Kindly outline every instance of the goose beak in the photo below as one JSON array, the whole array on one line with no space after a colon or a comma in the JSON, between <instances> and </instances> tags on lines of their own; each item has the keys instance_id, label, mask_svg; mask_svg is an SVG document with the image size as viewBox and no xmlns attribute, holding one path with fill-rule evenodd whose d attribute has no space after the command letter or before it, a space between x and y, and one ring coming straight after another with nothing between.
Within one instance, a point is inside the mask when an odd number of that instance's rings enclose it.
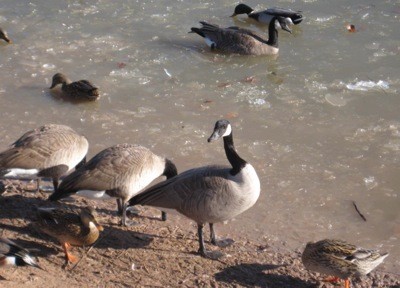
<instances>
[{"instance_id":1,"label":"goose beak","mask_svg":"<svg viewBox=\"0 0 400 288\"><path fill-rule=\"evenodd\" d=\"M210 137L209 137L207 141L210 142L217 140L222 136L217 132L219 131L214 131Z\"/></svg>"}]
</instances>

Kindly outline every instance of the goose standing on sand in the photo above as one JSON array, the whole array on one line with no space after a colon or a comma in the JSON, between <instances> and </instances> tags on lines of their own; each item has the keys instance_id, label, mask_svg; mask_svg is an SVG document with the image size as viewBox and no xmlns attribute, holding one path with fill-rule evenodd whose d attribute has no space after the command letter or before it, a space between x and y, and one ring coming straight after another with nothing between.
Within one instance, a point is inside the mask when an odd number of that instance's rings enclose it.
<instances>
[{"instance_id":1,"label":"goose standing on sand","mask_svg":"<svg viewBox=\"0 0 400 288\"><path fill-rule=\"evenodd\" d=\"M10 38L8 36L6 32L6 31L1 28L0 29L0 39L2 39L8 43L11 44L12 42Z\"/></svg>"},{"instance_id":2,"label":"goose standing on sand","mask_svg":"<svg viewBox=\"0 0 400 288\"><path fill-rule=\"evenodd\" d=\"M100 152L96 155L86 164L69 175L62 182L58 190L50 196L50 200L55 201L76 193L83 196L91 198L106 198L117 197L118 210L122 215L122 225L127 226L131 224L126 218L126 213L127 201L152 182L156 178L163 175L169 178L177 175L177 170L175 165L169 160L163 157L158 156L143 146L128 144L120 144L108 148ZM162 211L162 219L166 221L166 213Z\"/></svg>"},{"instance_id":3,"label":"goose standing on sand","mask_svg":"<svg viewBox=\"0 0 400 288\"><path fill-rule=\"evenodd\" d=\"M212 49L216 49L228 53L232 53L244 55L274 55L279 52L278 41L278 34L277 27L280 21L279 17L273 17L269 25L268 32L268 41L260 35L250 30L237 27L220 28L220 27L204 22L200 22L203 26L200 28L192 27L190 31L196 33L204 38L207 45ZM287 29L284 25L280 25L280 26L291 34L291 30Z\"/></svg>"},{"instance_id":4,"label":"goose standing on sand","mask_svg":"<svg viewBox=\"0 0 400 288\"><path fill-rule=\"evenodd\" d=\"M10 148L0 153L0 175L4 177L30 177L32 176L52 178L55 191L57 189L59 178L75 167L80 165L85 162L85 157L88 151L89 144L86 138L78 134L71 128L67 126L54 124L48 124L27 132L20 138L12 144Z\"/></svg>"},{"instance_id":5,"label":"goose standing on sand","mask_svg":"<svg viewBox=\"0 0 400 288\"><path fill-rule=\"evenodd\" d=\"M50 89L52 89L59 84L62 84L61 90L68 96L73 98L77 100L86 100L93 101L99 99L99 91L97 87L93 85L90 81L86 80L81 80L73 82L65 75L61 73L58 73L53 76L52 80L52 84Z\"/></svg>"},{"instance_id":6,"label":"goose standing on sand","mask_svg":"<svg viewBox=\"0 0 400 288\"><path fill-rule=\"evenodd\" d=\"M6 238L0 237L0 266L6 265L23 266L31 266L42 269L38 265L35 260L29 253L29 251L23 248L14 242Z\"/></svg>"},{"instance_id":7,"label":"goose standing on sand","mask_svg":"<svg viewBox=\"0 0 400 288\"><path fill-rule=\"evenodd\" d=\"M65 266L70 262L75 263L77 262L77 258L68 251L72 245L75 246L87 246L93 244L98 238L101 230L103 232L103 227L97 222L95 210L90 207L86 207L77 209L65 208L44 208L42 207L37 209L36 214L37 219L34 225L43 232L57 239L62 246L65 256Z\"/></svg>"},{"instance_id":8,"label":"goose standing on sand","mask_svg":"<svg viewBox=\"0 0 400 288\"><path fill-rule=\"evenodd\" d=\"M241 14L247 14L249 18L253 19L260 23L269 24L274 16L283 18L280 22L282 28L287 27L291 25L296 25L303 21L302 11L296 11L289 9L275 7L264 10L263 11L255 12L252 8L245 4L238 4L235 8L234 13L230 16L234 17Z\"/></svg>"},{"instance_id":9,"label":"goose standing on sand","mask_svg":"<svg viewBox=\"0 0 400 288\"><path fill-rule=\"evenodd\" d=\"M164 208L174 209L196 222L198 226L199 248L199 252L202 256L214 259L221 257L223 254L217 251L212 252L206 251L203 238L203 227L206 223L210 223L211 240L212 244L218 245L220 241L216 241L213 224L229 220L244 212L255 204L260 194L260 182L256 172L252 165L243 160L237 153L234 147L231 124L226 120L220 120L216 122L212 135L208 138L208 142L214 141L222 137L224 141L224 145L226 156L232 167L215 165L196 168L188 170L172 178L151 187L134 197L129 201L129 205L145 205Z\"/></svg>"},{"instance_id":10,"label":"goose standing on sand","mask_svg":"<svg viewBox=\"0 0 400 288\"><path fill-rule=\"evenodd\" d=\"M330 282L336 282L341 279L345 279L345 288L350 288L350 282L348 278L354 276L358 277L366 275L378 266L388 255L388 253L381 254L376 250L367 250L348 243L342 240L326 239L314 243L308 242L302 256L302 261L305 267L309 270L333 276L334 277L324 280Z\"/></svg>"}]
</instances>

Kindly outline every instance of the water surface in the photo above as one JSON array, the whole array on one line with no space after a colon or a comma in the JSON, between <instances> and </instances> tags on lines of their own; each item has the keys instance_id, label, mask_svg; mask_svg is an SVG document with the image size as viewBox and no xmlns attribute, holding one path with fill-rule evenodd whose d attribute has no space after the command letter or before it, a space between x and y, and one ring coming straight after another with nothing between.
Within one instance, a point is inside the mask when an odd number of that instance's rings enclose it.
<instances>
[{"instance_id":1,"label":"water surface","mask_svg":"<svg viewBox=\"0 0 400 288\"><path fill-rule=\"evenodd\" d=\"M45 123L60 123L68 125L87 136L91 145L89 157L112 144L127 142L144 145L176 162L180 171L202 165L226 162L221 142L208 144L207 140L217 119L228 118L233 124L235 144L241 156L253 164L259 174L262 189L260 198L255 206L230 223L219 227L221 233L246 236L253 239L285 240L289 249L301 248L308 241L328 237L341 238L360 245L391 252L385 266L388 271L400 271L400 193L400 121L399 117L400 61L400 4L395 1L330 1L324 0L284 1L268 1L271 5L303 10L306 19L289 34L280 30L279 37L280 53L278 57L251 57L231 56L210 52L199 36L186 33L202 19L223 26L237 25L266 33L267 29L244 17L230 18L237 1L105 1L37 1L3 0L0 9L0 26L7 30L15 44L0 44L0 128L2 132L0 147L4 148L26 131ZM93 81L101 90L101 99L94 103L72 103L60 97L59 91L50 91L51 77L58 72L63 72L73 80L86 79ZM354 23L358 32L350 33L345 29L346 23ZM368 220L364 222L353 207L353 200ZM256 0L246 1L253 8L262 8Z\"/></svg>"}]
</instances>

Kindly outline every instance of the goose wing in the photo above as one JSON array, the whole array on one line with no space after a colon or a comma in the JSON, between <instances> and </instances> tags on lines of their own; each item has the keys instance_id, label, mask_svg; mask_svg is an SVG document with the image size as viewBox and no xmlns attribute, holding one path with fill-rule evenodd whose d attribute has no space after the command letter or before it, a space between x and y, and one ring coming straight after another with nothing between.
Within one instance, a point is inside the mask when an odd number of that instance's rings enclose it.
<instances>
[{"instance_id":1,"label":"goose wing","mask_svg":"<svg viewBox=\"0 0 400 288\"><path fill-rule=\"evenodd\" d=\"M99 191L117 189L123 189L128 187L133 183L137 183L144 180L141 178L146 178L151 173L155 174L153 175L151 181L163 173L155 168L158 157L146 148L141 146L128 144L121 144L113 146L102 151L93 157L89 162L66 177L62 182L58 190L51 197L52 200L60 199L69 194L74 193L80 190L88 190Z\"/></svg>"},{"instance_id":2,"label":"goose wing","mask_svg":"<svg viewBox=\"0 0 400 288\"><path fill-rule=\"evenodd\" d=\"M20 246L14 242L6 238L0 237L0 258L7 256L11 256L11 255L23 258L29 253L26 249Z\"/></svg>"},{"instance_id":3,"label":"goose wing","mask_svg":"<svg viewBox=\"0 0 400 288\"><path fill-rule=\"evenodd\" d=\"M294 16L301 16L302 18L301 12L303 11L295 11L291 9L277 7L273 7L264 11L264 13L271 15L285 17L285 18L288 17L290 18Z\"/></svg>"},{"instance_id":4,"label":"goose wing","mask_svg":"<svg viewBox=\"0 0 400 288\"><path fill-rule=\"evenodd\" d=\"M218 26L204 22L200 22L203 26L200 30L206 38L208 38L215 43L217 48L223 50L231 51L240 50L247 50L250 45L250 47L257 43L262 42L268 41L260 35L250 30L241 28L234 26L226 28L219 28Z\"/></svg>"},{"instance_id":5,"label":"goose wing","mask_svg":"<svg viewBox=\"0 0 400 288\"><path fill-rule=\"evenodd\" d=\"M77 150L88 150L88 143L86 139L78 134L68 126L50 124L27 132L20 138L12 144L11 148L1 153L0 154L0 166L4 168L17 168L30 169L34 168L41 169L61 164L65 164L61 160L69 157L77 152Z\"/></svg>"},{"instance_id":6,"label":"goose wing","mask_svg":"<svg viewBox=\"0 0 400 288\"><path fill-rule=\"evenodd\" d=\"M223 166L207 166L188 170L174 177L159 183L147 189L130 200L130 205L134 205L138 204L166 208L175 209L185 214L183 211L189 210L205 203L209 200L215 198L216 195L227 190L229 186L228 180L230 168Z\"/></svg>"}]
</instances>

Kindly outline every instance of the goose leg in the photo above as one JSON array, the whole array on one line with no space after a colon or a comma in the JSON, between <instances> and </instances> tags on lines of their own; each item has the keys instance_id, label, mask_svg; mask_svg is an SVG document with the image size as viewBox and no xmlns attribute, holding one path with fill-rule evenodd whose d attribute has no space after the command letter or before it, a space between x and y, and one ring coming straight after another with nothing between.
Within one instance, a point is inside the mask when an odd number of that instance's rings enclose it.
<instances>
[{"instance_id":1,"label":"goose leg","mask_svg":"<svg viewBox=\"0 0 400 288\"><path fill-rule=\"evenodd\" d=\"M206 258L209 258L213 260L216 260L220 258L224 255L222 252L216 251L206 251L204 244L203 229L204 225L202 224L198 224L198 230L199 244L199 248L198 253L202 256Z\"/></svg>"},{"instance_id":2,"label":"goose leg","mask_svg":"<svg viewBox=\"0 0 400 288\"><path fill-rule=\"evenodd\" d=\"M58 178L54 178L52 179L53 181L54 192L56 192L58 188L58 183L59 185L58 180Z\"/></svg>"},{"instance_id":3,"label":"goose leg","mask_svg":"<svg viewBox=\"0 0 400 288\"><path fill-rule=\"evenodd\" d=\"M116 198L118 212L119 213L117 214L122 216L123 214L122 199L118 198Z\"/></svg>"},{"instance_id":4,"label":"goose leg","mask_svg":"<svg viewBox=\"0 0 400 288\"><path fill-rule=\"evenodd\" d=\"M127 227L138 225L138 223L134 221L128 220L126 215L127 209L127 207L129 203L125 201L121 200L122 203L123 201L122 207L123 205L122 217L122 221L121 225Z\"/></svg>"},{"instance_id":5,"label":"goose leg","mask_svg":"<svg viewBox=\"0 0 400 288\"><path fill-rule=\"evenodd\" d=\"M234 242L234 240L229 238L218 240L217 241L216 237L213 225L214 225L213 223L209 223L210 233L210 240L211 244L212 244L219 247L226 247L232 245Z\"/></svg>"},{"instance_id":6,"label":"goose leg","mask_svg":"<svg viewBox=\"0 0 400 288\"><path fill-rule=\"evenodd\" d=\"M167 219L167 213L163 211L161 211L162 213L161 217L162 221L166 221Z\"/></svg>"},{"instance_id":7,"label":"goose leg","mask_svg":"<svg viewBox=\"0 0 400 288\"><path fill-rule=\"evenodd\" d=\"M345 279L345 288L350 288L350 280L349 279Z\"/></svg>"}]
</instances>

